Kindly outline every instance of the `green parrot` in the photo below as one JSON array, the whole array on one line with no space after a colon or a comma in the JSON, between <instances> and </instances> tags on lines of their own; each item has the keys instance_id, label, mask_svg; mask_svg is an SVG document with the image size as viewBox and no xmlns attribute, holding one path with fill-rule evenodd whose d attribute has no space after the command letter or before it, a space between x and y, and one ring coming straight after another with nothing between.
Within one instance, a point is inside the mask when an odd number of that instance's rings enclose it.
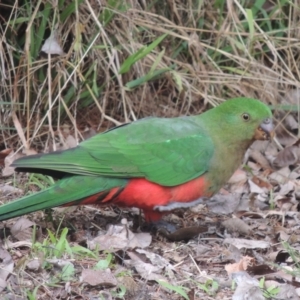
<instances>
[{"instance_id":1,"label":"green parrot","mask_svg":"<svg viewBox=\"0 0 300 300\"><path fill-rule=\"evenodd\" d=\"M224 102L216 107L196 116L172 118L145 118L113 129L97 135L83 142L75 148L46 154L41 154L20 158L12 164L16 171L40 173L60 179L52 186L44 190L0 206L0 221L40 210L60 206L96 204L113 204L123 207L136 207L143 210L147 222L159 221L162 215L176 208L190 207L213 195L225 184L242 162L245 152L254 140L267 140L273 135L272 114L268 106L257 100L249 98L235 98Z\"/></svg>"}]
</instances>

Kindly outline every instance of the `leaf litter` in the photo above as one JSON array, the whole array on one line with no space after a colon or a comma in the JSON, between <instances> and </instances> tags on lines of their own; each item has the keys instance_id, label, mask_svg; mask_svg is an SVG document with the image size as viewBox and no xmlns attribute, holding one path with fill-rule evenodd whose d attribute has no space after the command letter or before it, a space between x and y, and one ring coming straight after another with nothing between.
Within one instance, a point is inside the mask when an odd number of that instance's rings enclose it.
<instances>
[{"instance_id":1,"label":"leaf litter","mask_svg":"<svg viewBox=\"0 0 300 300\"><path fill-rule=\"evenodd\" d=\"M279 289L271 296L275 299L299 299L300 291L300 279L297 275L300 245L299 210L300 186L298 180L300 176L298 154L298 141L294 140L289 146L279 148L276 143L256 142L247 153L244 167L236 171L225 187L210 200L188 210L178 210L165 217L166 220L177 224L178 230L173 233L164 232L150 233L141 231L138 215L135 210L104 207L100 208L87 207L52 210L52 222L41 220L45 214L36 213L13 220L4 221L0 226L2 243L0 252L2 265L0 275L2 295L12 298L12 290L21 297L23 292L18 286L21 279L27 289L32 290L39 284L38 299L55 296L64 299L75 296L79 299L91 299L100 296L109 299L122 298L122 290L126 299L168 299L171 294L174 299L184 299L186 294L191 299L265 299L266 293ZM49 257L45 249L58 247L56 243L43 246L43 240L52 229L56 236L55 229L69 227L68 243L61 258L53 256ZM1 201L14 197L19 197L20 191L9 182L1 184ZM55 145L56 150L74 147L77 143L72 135L64 130L64 143ZM9 150L3 160L6 168L6 159L14 152ZM95 268L99 263L104 261L105 268ZM22 271L17 277L16 272L21 266ZM106 261L109 254L113 257L111 261ZM56 289L49 288L55 282ZM230 288L235 281L235 288Z\"/></svg>"}]
</instances>

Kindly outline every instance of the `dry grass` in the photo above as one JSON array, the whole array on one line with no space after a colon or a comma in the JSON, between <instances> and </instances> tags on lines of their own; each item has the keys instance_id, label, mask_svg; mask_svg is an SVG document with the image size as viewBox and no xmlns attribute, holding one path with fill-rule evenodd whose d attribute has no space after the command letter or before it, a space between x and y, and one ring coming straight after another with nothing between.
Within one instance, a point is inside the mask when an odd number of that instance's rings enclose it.
<instances>
[{"instance_id":1,"label":"dry grass","mask_svg":"<svg viewBox=\"0 0 300 300\"><path fill-rule=\"evenodd\" d=\"M1 14L0 28L2 37L0 47L1 80L0 84L1 106L1 135L0 146L29 149L33 143L41 148L50 143L58 136L62 136L61 129L63 124L69 124L75 131L75 136L80 139L82 130L87 126L102 130L118 124L147 116L173 116L199 113L208 101L212 106L227 98L246 96L258 98L265 102L275 104L290 89L298 88L299 72L299 21L300 9L297 1L256 1L253 7L253 1L188 1L183 4L179 1L160 2L111 0L101 4L97 1L59 1L47 2L26 0L0 4ZM125 60L140 49L145 47L166 32L167 37L153 50L130 66L128 71L120 74L119 70ZM53 32L57 33L65 55L51 56L43 55L40 51L44 42ZM144 78L149 72L171 68L157 77ZM260 9L255 7L262 4Z\"/></svg>"}]
</instances>

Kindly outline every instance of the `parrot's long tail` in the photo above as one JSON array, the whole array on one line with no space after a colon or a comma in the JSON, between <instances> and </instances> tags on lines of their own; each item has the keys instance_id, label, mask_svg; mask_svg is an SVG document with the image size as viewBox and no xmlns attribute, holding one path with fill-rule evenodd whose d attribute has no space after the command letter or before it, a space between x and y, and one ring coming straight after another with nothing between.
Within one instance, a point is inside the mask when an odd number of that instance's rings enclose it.
<instances>
[{"instance_id":1,"label":"parrot's long tail","mask_svg":"<svg viewBox=\"0 0 300 300\"><path fill-rule=\"evenodd\" d=\"M0 206L0 221L23 215L29 213L40 210L65 205L96 204L104 201L106 202L112 199L119 190L125 187L127 183L127 179L121 179L87 176L72 176L61 179L52 186L38 193L26 196L17 200L10 202Z\"/></svg>"}]
</instances>

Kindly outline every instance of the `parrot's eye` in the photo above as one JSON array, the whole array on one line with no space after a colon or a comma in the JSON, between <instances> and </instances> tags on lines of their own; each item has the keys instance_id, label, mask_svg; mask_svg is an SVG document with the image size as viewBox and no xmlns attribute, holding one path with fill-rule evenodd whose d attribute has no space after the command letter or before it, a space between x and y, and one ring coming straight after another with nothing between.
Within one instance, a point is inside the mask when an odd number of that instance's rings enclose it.
<instances>
[{"instance_id":1,"label":"parrot's eye","mask_svg":"<svg viewBox=\"0 0 300 300\"><path fill-rule=\"evenodd\" d=\"M242 117L244 121L249 121L250 119L250 115L246 113L244 113L243 112Z\"/></svg>"}]
</instances>

